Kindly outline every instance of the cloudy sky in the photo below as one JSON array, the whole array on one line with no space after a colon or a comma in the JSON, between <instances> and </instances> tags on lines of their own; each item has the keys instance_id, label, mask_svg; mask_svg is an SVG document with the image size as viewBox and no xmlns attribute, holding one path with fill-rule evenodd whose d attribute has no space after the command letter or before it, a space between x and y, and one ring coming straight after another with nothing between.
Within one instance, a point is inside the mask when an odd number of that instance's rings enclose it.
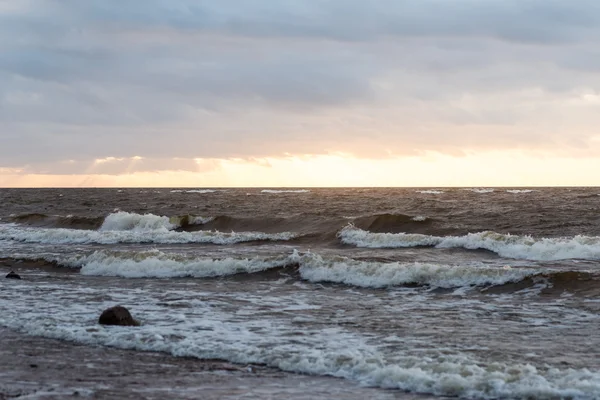
<instances>
[{"instance_id":1,"label":"cloudy sky","mask_svg":"<svg viewBox=\"0 0 600 400\"><path fill-rule=\"evenodd\" d=\"M600 48L600 3L596 0L223 0L0 0L0 186L391 186L600 185Z\"/></svg>"}]
</instances>

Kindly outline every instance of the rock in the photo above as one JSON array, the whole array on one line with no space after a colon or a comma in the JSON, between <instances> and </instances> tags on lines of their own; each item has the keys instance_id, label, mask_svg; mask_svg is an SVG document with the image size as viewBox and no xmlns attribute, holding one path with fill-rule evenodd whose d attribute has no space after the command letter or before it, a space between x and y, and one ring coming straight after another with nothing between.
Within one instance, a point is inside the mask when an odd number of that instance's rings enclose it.
<instances>
[{"instance_id":1,"label":"rock","mask_svg":"<svg viewBox=\"0 0 600 400\"><path fill-rule=\"evenodd\" d=\"M10 271L5 277L5 278L10 279L21 279L20 275L16 274L14 271Z\"/></svg>"},{"instance_id":2,"label":"rock","mask_svg":"<svg viewBox=\"0 0 600 400\"><path fill-rule=\"evenodd\" d=\"M138 326L141 324L132 317L130 313L125 307L119 306L114 306L103 311L99 318L98 323L104 325L134 326Z\"/></svg>"}]
</instances>

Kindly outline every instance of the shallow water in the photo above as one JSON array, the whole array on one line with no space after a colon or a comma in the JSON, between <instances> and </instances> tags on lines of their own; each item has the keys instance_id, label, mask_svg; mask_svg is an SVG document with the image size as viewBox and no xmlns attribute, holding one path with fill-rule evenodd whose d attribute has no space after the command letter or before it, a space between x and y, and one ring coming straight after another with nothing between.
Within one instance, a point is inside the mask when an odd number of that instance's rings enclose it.
<instances>
[{"instance_id":1,"label":"shallow water","mask_svg":"<svg viewBox=\"0 0 600 400\"><path fill-rule=\"evenodd\" d=\"M250 189L209 190L203 189L106 189L0 190L0 257L7 268L17 269L26 279L19 281L0 280L1 325L36 335L85 343L247 363L265 364L285 371L336 377L374 388L466 398L600 398L599 270L600 250L600 188L502 189L470 188L466 189L318 189L289 191ZM126 305L144 324L138 328L100 327L95 324L100 311L114 304Z\"/></svg>"}]
</instances>

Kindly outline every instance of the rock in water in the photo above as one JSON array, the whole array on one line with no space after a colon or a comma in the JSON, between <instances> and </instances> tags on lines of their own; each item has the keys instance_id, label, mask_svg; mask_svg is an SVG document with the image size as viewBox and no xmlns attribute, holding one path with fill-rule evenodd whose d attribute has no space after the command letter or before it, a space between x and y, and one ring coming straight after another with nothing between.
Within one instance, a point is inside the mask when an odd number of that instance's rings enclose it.
<instances>
[{"instance_id":1,"label":"rock in water","mask_svg":"<svg viewBox=\"0 0 600 400\"><path fill-rule=\"evenodd\" d=\"M119 306L114 306L103 311L99 319L99 324L106 325L133 326L138 326L141 324L132 317L129 311L125 307Z\"/></svg>"},{"instance_id":2,"label":"rock in water","mask_svg":"<svg viewBox=\"0 0 600 400\"><path fill-rule=\"evenodd\" d=\"M5 278L10 279L21 279L20 275L16 274L14 271L10 271L5 277Z\"/></svg>"}]
</instances>

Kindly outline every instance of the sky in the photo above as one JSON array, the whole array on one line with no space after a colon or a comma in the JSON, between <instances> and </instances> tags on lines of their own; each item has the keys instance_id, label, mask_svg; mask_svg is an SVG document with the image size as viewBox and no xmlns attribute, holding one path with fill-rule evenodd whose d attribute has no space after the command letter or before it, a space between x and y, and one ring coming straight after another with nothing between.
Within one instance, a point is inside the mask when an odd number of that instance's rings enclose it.
<instances>
[{"instance_id":1,"label":"sky","mask_svg":"<svg viewBox=\"0 0 600 400\"><path fill-rule=\"evenodd\" d=\"M76 186L299 187L317 186L600 186L600 1L591 0L218 0L0 0L0 187Z\"/></svg>"}]
</instances>

